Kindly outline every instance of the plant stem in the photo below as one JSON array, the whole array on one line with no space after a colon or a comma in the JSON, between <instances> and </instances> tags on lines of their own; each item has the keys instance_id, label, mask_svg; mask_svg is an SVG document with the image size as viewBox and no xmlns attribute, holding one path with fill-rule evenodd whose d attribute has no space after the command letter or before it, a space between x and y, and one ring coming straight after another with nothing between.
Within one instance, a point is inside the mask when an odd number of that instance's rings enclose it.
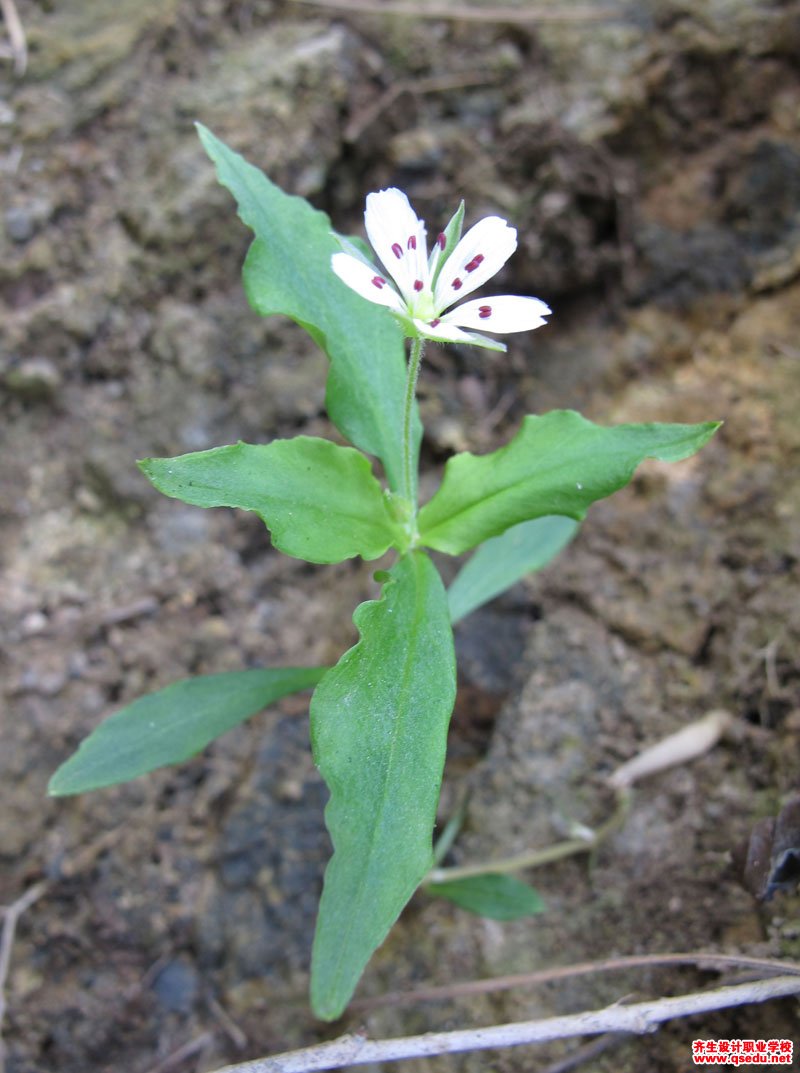
<instances>
[{"instance_id":1,"label":"plant stem","mask_svg":"<svg viewBox=\"0 0 800 1073\"><path fill-rule=\"evenodd\" d=\"M423 338L417 338L412 341L408 365L403 428L403 492L405 497L414 508L416 515L416 492L414 475L415 451L411 429L414 400L424 346Z\"/></svg>"},{"instance_id":2,"label":"plant stem","mask_svg":"<svg viewBox=\"0 0 800 1073\"><path fill-rule=\"evenodd\" d=\"M630 794L625 789L617 792L616 808L613 814L587 838L574 838L537 850L529 850L510 857L468 865L432 869L424 879L422 884L444 882L490 873L510 873L543 866L573 855L592 852L624 822L630 807Z\"/></svg>"}]
</instances>

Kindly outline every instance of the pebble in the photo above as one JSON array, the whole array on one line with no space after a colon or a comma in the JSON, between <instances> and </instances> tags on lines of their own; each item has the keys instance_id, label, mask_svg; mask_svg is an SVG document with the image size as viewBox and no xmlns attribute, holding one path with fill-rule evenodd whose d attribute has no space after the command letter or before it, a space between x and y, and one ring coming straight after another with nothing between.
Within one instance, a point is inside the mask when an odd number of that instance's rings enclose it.
<instances>
[{"instance_id":1,"label":"pebble","mask_svg":"<svg viewBox=\"0 0 800 1073\"><path fill-rule=\"evenodd\" d=\"M24 203L9 207L4 214L4 221L6 233L11 240L20 244L28 242L40 227L48 221L53 214L54 206L50 201L44 198L34 198Z\"/></svg>"},{"instance_id":2,"label":"pebble","mask_svg":"<svg viewBox=\"0 0 800 1073\"><path fill-rule=\"evenodd\" d=\"M61 374L53 362L44 357L36 357L23 360L18 364L7 369L4 376L4 385L9 392L27 401L43 401L51 399L55 396L62 384Z\"/></svg>"},{"instance_id":3,"label":"pebble","mask_svg":"<svg viewBox=\"0 0 800 1073\"><path fill-rule=\"evenodd\" d=\"M23 207L12 207L5 212L5 229L9 238L16 243L25 243L33 236L35 229L35 224L32 214Z\"/></svg>"},{"instance_id":4,"label":"pebble","mask_svg":"<svg viewBox=\"0 0 800 1073\"><path fill-rule=\"evenodd\" d=\"M49 624L49 619L42 611L34 611L25 615L21 624L21 632L23 636L30 637L38 635L44 632L47 628Z\"/></svg>"},{"instance_id":5,"label":"pebble","mask_svg":"<svg viewBox=\"0 0 800 1073\"><path fill-rule=\"evenodd\" d=\"M185 961L176 959L167 963L156 977L152 985L152 989L160 1004L168 1010L180 1013L189 1013L197 998L198 990L198 976L194 968Z\"/></svg>"}]
</instances>

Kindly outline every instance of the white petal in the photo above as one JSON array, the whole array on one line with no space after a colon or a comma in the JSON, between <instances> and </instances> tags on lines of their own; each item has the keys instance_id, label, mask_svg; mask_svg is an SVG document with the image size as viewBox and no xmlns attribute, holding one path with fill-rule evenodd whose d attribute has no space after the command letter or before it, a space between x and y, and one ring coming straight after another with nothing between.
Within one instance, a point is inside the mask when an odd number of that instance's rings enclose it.
<instances>
[{"instance_id":1,"label":"white petal","mask_svg":"<svg viewBox=\"0 0 800 1073\"><path fill-rule=\"evenodd\" d=\"M331 259L331 266L336 275L353 290L366 299L400 313L405 312L405 304L390 283L375 268L355 257L345 253L334 253Z\"/></svg>"},{"instance_id":2,"label":"white petal","mask_svg":"<svg viewBox=\"0 0 800 1073\"><path fill-rule=\"evenodd\" d=\"M442 342L468 342L470 338L469 334L452 324L448 324L441 320L434 324L415 318L413 322L420 334L427 338Z\"/></svg>"},{"instance_id":3,"label":"white petal","mask_svg":"<svg viewBox=\"0 0 800 1073\"><path fill-rule=\"evenodd\" d=\"M435 288L435 305L438 310L446 309L456 301L479 287L495 274L506 262L517 247L517 231L499 217L491 216L481 220L465 234L442 267Z\"/></svg>"},{"instance_id":4,"label":"white petal","mask_svg":"<svg viewBox=\"0 0 800 1073\"><path fill-rule=\"evenodd\" d=\"M505 295L472 300L456 307L442 318L442 322L468 328L478 328L492 332L509 333L532 330L546 323L545 318L551 311L545 303L537 298Z\"/></svg>"},{"instance_id":5,"label":"white petal","mask_svg":"<svg viewBox=\"0 0 800 1073\"><path fill-rule=\"evenodd\" d=\"M491 350L503 351L507 349L505 345L494 340L476 333L465 332L454 325L441 320L434 326L430 323L415 319L413 323L420 335L437 342L449 342L480 346Z\"/></svg>"},{"instance_id":6,"label":"white petal","mask_svg":"<svg viewBox=\"0 0 800 1073\"><path fill-rule=\"evenodd\" d=\"M428 282L425 225L415 214L405 193L394 187L366 196L365 226L370 243L387 271L395 281L409 304ZM423 286L414 286L419 281Z\"/></svg>"}]
</instances>

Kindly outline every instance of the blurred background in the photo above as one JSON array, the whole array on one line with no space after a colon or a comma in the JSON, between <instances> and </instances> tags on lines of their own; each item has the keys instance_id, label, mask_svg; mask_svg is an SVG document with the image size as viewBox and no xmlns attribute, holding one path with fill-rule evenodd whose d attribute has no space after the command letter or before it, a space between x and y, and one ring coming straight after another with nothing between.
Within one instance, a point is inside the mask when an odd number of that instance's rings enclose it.
<instances>
[{"instance_id":1,"label":"blurred background","mask_svg":"<svg viewBox=\"0 0 800 1073\"><path fill-rule=\"evenodd\" d=\"M776 815L798 788L800 737L798 558L800 551L800 4L727 0L513 4L363 0L315 5L294 0L5 0L0 28L0 554L2 558L0 905L44 879L48 891L21 917L6 985L6 1073L204 1071L362 1026L374 1037L523 1019L688 990L719 978L691 968L584 977L544 989L355 1013L332 1029L312 1020L305 996L314 915L329 848L321 817L326 794L309 757L306 697L288 698L180 768L78 799L46 800L47 778L103 716L142 693L192 673L334 661L353 639L352 608L376 592L369 563L317 568L276 554L260 521L240 512L199 510L159 497L135 468L135 458L298 434L333 435L324 410L325 358L299 328L249 311L239 281L249 238L192 129L199 119L282 186L328 212L339 231L362 233L364 195L387 185L402 186L435 235L464 197L468 224L496 212L519 229L519 249L495 282L498 292L538 295L554 308L548 327L508 339L508 354L429 346L420 383L427 492L453 450L488 451L508 441L525 413L572 406L598 422L725 420L723 430L697 457L673 467L645 464L627 490L593 508L577 539L555 563L459 625L460 688L442 802L443 821L471 790L464 833L450 860L483 860L560 840L573 822L599 826L614 808L606 776L644 746L719 707L734 715L733 729L711 754L641 785L626 823L590 858L573 858L530 875L549 903L547 915L509 924L484 921L418 894L368 969L358 996L618 955L690 949L800 958L799 898L789 890L764 903L735 864L757 821ZM585 1069L668 1071L688 1066L693 1037L797 1037L795 999L667 1026L653 1038L615 1041ZM407 1071L543 1070L576 1050L569 1044L407 1063Z\"/></svg>"}]
</instances>

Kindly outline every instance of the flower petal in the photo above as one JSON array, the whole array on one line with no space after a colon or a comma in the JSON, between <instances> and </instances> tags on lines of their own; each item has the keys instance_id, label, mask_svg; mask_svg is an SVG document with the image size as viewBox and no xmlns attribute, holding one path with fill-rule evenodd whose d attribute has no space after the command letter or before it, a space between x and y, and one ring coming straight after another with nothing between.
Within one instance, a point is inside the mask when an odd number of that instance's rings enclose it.
<instances>
[{"instance_id":1,"label":"flower petal","mask_svg":"<svg viewBox=\"0 0 800 1073\"><path fill-rule=\"evenodd\" d=\"M394 187L366 196L365 226L370 243L387 271L395 281L406 301L411 304L416 296L428 283L427 257L425 225L416 215L405 193Z\"/></svg>"},{"instance_id":2,"label":"flower petal","mask_svg":"<svg viewBox=\"0 0 800 1073\"><path fill-rule=\"evenodd\" d=\"M438 342L481 346L488 349L503 351L507 349L505 345L494 340L476 333L465 332L451 323L440 320L434 324L415 319L413 323L419 334L428 339Z\"/></svg>"},{"instance_id":3,"label":"flower petal","mask_svg":"<svg viewBox=\"0 0 800 1073\"><path fill-rule=\"evenodd\" d=\"M545 303L537 298L505 295L472 300L456 307L442 318L442 323L469 328L479 328L493 332L508 333L532 330L546 323L545 317L552 312Z\"/></svg>"},{"instance_id":4,"label":"flower petal","mask_svg":"<svg viewBox=\"0 0 800 1073\"><path fill-rule=\"evenodd\" d=\"M440 270L435 289L435 305L438 310L444 310L462 297L478 288L490 278L504 265L517 246L517 231L500 217L491 216L483 219L473 226L459 242Z\"/></svg>"},{"instance_id":5,"label":"flower petal","mask_svg":"<svg viewBox=\"0 0 800 1073\"><path fill-rule=\"evenodd\" d=\"M346 284L364 298L399 313L404 313L406 306L391 284L374 267L355 257L345 253L334 253L331 259L331 266L336 275Z\"/></svg>"}]
</instances>

